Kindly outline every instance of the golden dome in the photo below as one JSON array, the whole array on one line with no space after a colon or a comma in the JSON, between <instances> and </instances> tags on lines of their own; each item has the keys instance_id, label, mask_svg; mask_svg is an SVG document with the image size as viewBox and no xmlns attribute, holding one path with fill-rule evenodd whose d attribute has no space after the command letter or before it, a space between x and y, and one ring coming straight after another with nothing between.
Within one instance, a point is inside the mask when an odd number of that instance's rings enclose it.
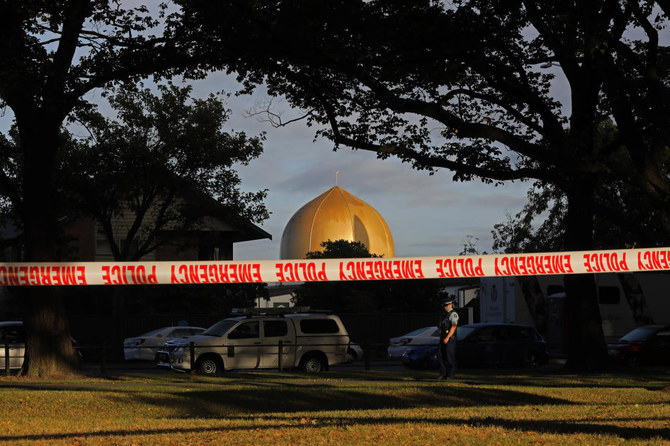
<instances>
[{"instance_id":1,"label":"golden dome","mask_svg":"<svg viewBox=\"0 0 670 446\"><path fill-rule=\"evenodd\" d=\"M386 258L394 257L394 246L392 236L388 226L382 217L374 208L338 186L335 186L311 201L298 210L291 218L285 228L282 236L280 254L280 259L295 259L306 258L307 251L323 251L321 243L328 240L344 240L361 242L367 247L370 253L380 255Z\"/></svg>"}]
</instances>

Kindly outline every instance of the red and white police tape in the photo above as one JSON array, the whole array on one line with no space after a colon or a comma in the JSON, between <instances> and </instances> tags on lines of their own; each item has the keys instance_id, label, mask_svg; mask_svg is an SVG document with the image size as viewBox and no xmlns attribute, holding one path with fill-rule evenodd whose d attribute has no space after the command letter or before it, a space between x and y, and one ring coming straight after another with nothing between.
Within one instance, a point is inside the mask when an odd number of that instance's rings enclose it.
<instances>
[{"instance_id":1,"label":"red and white police tape","mask_svg":"<svg viewBox=\"0 0 670 446\"><path fill-rule=\"evenodd\" d=\"M232 261L163 262L82 262L60 263L0 263L0 286L63 285L113 285L293 282L405 279L420 279L570 274L608 273L670 270L670 248L540 253L528 254L498 254L463 256L429 257L411 257L348 259Z\"/></svg>"},{"instance_id":2,"label":"red and white police tape","mask_svg":"<svg viewBox=\"0 0 670 446\"><path fill-rule=\"evenodd\" d=\"M247 283L270 282L341 281L403 279L484 277L651 271L670 270L670 248L639 249L520 254L475 255L469 256L328 259L239 261L143 262L0 263L0 286L75 285L177 284Z\"/></svg>"}]
</instances>

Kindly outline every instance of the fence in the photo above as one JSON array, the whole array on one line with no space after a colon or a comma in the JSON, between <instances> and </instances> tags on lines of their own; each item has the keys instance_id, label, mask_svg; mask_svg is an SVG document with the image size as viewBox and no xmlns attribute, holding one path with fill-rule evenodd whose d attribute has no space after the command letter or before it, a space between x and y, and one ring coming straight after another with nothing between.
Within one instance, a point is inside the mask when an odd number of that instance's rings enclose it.
<instances>
[{"instance_id":1,"label":"fence","mask_svg":"<svg viewBox=\"0 0 670 446\"><path fill-rule=\"evenodd\" d=\"M83 364L89 367L100 368L101 372L106 372L111 363L119 363L122 357L124 349L122 345L89 345L75 346L75 354ZM378 365L385 363L389 365L396 365L400 364L397 358L393 359L387 358L386 353L390 343L370 343L366 341L356 346L355 356L346 361L344 355L340 354L342 360L335 363L347 363L356 361L364 366L365 370L370 370L372 360ZM299 366L294 359L296 345L289 345L279 342L271 344L255 344L248 347L255 350L270 349L260 353L254 353L260 362L263 354L272 359L274 365L261 367L282 370ZM4 356L0 358L0 370L3 370L6 376L20 369L24 359L24 344L4 344L0 349L4 352ZM156 353L167 351L161 347L146 347L139 346L131 348L149 351L155 357L155 361L133 361L135 365L128 368L151 368L160 367L171 368L169 355L161 361ZM195 360L198 349L217 350L208 345L198 345L193 342L185 341L183 348L188 351L188 367L182 367L180 371L196 370ZM301 344L302 348L307 349L318 346L322 349L329 347L344 347L344 344ZM218 348L224 358L231 346L222 347ZM242 369L258 368L259 362L246 367L238 367ZM413 347L435 344L412 344ZM323 362L321 366L326 367L327 363ZM235 346L240 351L242 346Z\"/></svg>"},{"instance_id":2,"label":"fence","mask_svg":"<svg viewBox=\"0 0 670 446\"><path fill-rule=\"evenodd\" d=\"M23 355L12 355L11 350L17 348L17 344L5 343L3 348L4 354L4 367L5 375L10 375L11 364L13 359L19 360Z\"/></svg>"},{"instance_id":3,"label":"fence","mask_svg":"<svg viewBox=\"0 0 670 446\"><path fill-rule=\"evenodd\" d=\"M123 342L125 338L138 336L157 328L177 325L179 321L187 320L190 326L207 327L230 315L210 314L190 315L155 314L151 315L126 315L122 317L104 316L70 316L71 336L77 341L85 363L98 363L103 368L108 364L124 360ZM365 362L386 360L389 339L422 327L436 326L439 313L368 313L364 314L338 314L346 327L352 342L360 345L364 357L356 359ZM9 371L9 360L12 355L8 353L9 345L5 344L5 357L0 359L0 370ZM157 347L138 347L149 349L155 352ZM18 368L18 364L13 364L12 369Z\"/></svg>"},{"instance_id":4,"label":"fence","mask_svg":"<svg viewBox=\"0 0 670 446\"><path fill-rule=\"evenodd\" d=\"M70 316L70 324L72 337L77 340L86 358L96 358L104 348L108 360L115 361L123 358L122 346L125 338L138 336L157 328L177 325L179 321L186 320L190 326L208 327L230 315L218 314L193 314L189 315L161 314L151 315L126 315L122 317L104 316ZM338 314L347 330L352 341L361 345L366 344L370 346L371 358L376 359L385 357L386 346L390 338L402 335L418 328L437 325L439 314L435 313L364 313Z\"/></svg>"}]
</instances>

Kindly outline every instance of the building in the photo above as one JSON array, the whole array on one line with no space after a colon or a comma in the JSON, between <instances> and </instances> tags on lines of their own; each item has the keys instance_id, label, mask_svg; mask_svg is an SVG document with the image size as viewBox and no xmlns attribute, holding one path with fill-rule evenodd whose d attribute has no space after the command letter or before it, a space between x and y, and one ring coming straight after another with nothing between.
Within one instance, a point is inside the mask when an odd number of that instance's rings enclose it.
<instances>
[{"instance_id":1,"label":"building","mask_svg":"<svg viewBox=\"0 0 670 446\"><path fill-rule=\"evenodd\" d=\"M280 259L296 259L305 258L308 252L323 251L321 243L330 240L345 240L364 244L370 253L388 258L395 257L393 238L390 229L381 215L371 206L338 186L334 186L300 208L291 218L285 228L282 237L280 251Z\"/></svg>"},{"instance_id":2,"label":"building","mask_svg":"<svg viewBox=\"0 0 670 446\"><path fill-rule=\"evenodd\" d=\"M166 241L158 245L155 250L141 258L146 261L186 261L209 260L234 260L233 249L235 243L262 239L266 238L271 239L271 235L256 225L246 220L241 219L229 220L208 216L203 223L190 230L183 230L163 229L156 235ZM97 222L89 217L81 217L67 224L65 228L70 248L67 255L71 258L80 261L115 261L109 241ZM123 238L127 232L127 222L120 217L114 221L114 234L116 242L119 246L126 246L127 240Z\"/></svg>"},{"instance_id":3,"label":"building","mask_svg":"<svg viewBox=\"0 0 670 446\"><path fill-rule=\"evenodd\" d=\"M272 239L271 235L253 223L231 212L223 206L211 200L204 205L204 218L197 224L191 226L186 230L169 224L154 232L151 219L145 219L142 225L144 234L129 241L128 237L135 222L135 213L129 212L116 214L111 223L115 244L122 249L129 245L142 243L147 241L156 247L140 259L147 261L186 261L209 260L233 260L233 248L235 243L263 239ZM72 261L116 261L110 243L99 222L90 216L83 215L75 217L63 218L60 223L63 230L62 259ZM12 226L7 226L1 230L0 245L3 261L21 261L21 240L22 232ZM134 257L126 260L136 260Z\"/></svg>"}]
</instances>

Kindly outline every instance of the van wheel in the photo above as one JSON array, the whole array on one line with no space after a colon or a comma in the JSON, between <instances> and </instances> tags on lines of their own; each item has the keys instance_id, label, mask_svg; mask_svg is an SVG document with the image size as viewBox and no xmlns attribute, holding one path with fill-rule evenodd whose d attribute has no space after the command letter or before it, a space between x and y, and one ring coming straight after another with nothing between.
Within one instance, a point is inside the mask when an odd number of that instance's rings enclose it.
<instances>
[{"instance_id":1,"label":"van wheel","mask_svg":"<svg viewBox=\"0 0 670 446\"><path fill-rule=\"evenodd\" d=\"M196 369L199 374L211 376L216 375L223 370L223 365L220 359L214 357L208 356L209 357L199 358L196 363Z\"/></svg>"},{"instance_id":2,"label":"van wheel","mask_svg":"<svg viewBox=\"0 0 670 446\"><path fill-rule=\"evenodd\" d=\"M322 371L326 369L326 366L324 362L323 358L315 355L310 355L303 358L300 363L300 369L305 372L310 373L317 373Z\"/></svg>"}]
</instances>

